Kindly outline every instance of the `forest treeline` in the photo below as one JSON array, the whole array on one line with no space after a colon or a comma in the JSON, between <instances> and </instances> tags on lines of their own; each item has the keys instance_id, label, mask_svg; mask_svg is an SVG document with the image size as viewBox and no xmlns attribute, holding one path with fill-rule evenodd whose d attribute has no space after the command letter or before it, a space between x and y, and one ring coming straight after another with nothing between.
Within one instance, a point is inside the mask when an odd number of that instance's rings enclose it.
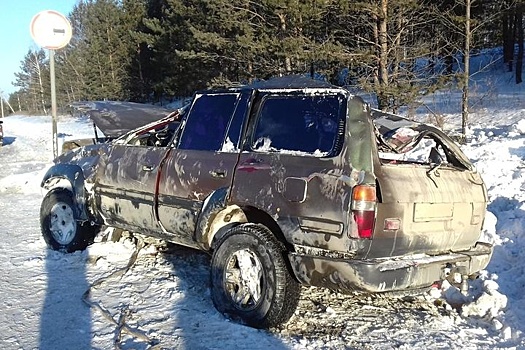
<instances>
[{"instance_id":1,"label":"forest treeline","mask_svg":"<svg viewBox=\"0 0 525 350\"><path fill-rule=\"evenodd\" d=\"M411 106L421 96L453 83L468 93L469 66L465 64L472 53L488 47L502 47L502 60L496 64L504 64L516 73L516 84L521 82L523 47L523 1L492 0L262 0L84 0L78 2L68 16L73 28L73 37L68 46L55 52L55 64L58 107L67 106L71 101L108 99L141 102L160 102L183 96L189 96L198 89L250 82L288 74L308 74L332 83L376 93L380 109L395 110L401 106ZM47 51L32 47L23 58L14 83L17 90L8 97L14 111L45 114L50 112L49 63Z\"/></svg>"}]
</instances>

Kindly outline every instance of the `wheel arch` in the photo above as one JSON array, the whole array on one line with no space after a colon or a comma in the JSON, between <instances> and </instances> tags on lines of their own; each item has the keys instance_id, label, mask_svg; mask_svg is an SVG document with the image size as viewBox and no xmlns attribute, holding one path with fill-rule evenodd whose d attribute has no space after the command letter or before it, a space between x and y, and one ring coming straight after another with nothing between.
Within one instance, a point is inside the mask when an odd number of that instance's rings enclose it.
<instances>
[{"instance_id":1,"label":"wheel arch","mask_svg":"<svg viewBox=\"0 0 525 350\"><path fill-rule=\"evenodd\" d=\"M273 234L277 240L284 244L285 248L289 251L293 250L293 246L287 241L283 232L281 228L274 218L266 212L256 207L249 206L242 207L243 212L247 218L247 222L256 224L260 224L268 228Z\"/></svg>"},{"instance_id":2,"label":"wheel arch","mask_svg":"<svg viewBox=\"0 0 525 350\"><path fill-rule=\"evenodd\" d=\"M231 227L246 223L260 224L265 226L270 230L277 240L283 243L289 251L293 247L287 242L281 229L275 220L266 212L258 208L251 206L240 206L236 204L226 204L227 192L225 188L214 192L205 202L197 223L196 230L196 241L203 246L204 250L211 250L215 249L217 244Z\"/></svg>"},{"instance_id":3,"label":"wheel arch","mask_svg":"<svg viewBox=\"0 0 525 350\"><path fill-rule=\"evenodd\" d=\"M287 242L283 233L280 227L274 219L266 212L258 208L251 206L246 206L240 207L236 205L230 205L218 214L214 219L212 223L208 238L209 246L211 249L215 249L217 244L231 227L245 223L258 224L265 226L270 230L275 238L283 244L289 251L294 248Z\"/></svg>"},{"instance_id":4,"label":"wheel arch","mask_svg":"<svg viewBox=\"0 0 525 350\"><path fill-rule=\"evenodd\" d=\"M48 191L55 191L64 189L70 191L75 205L75 209L79 219L84 220L84 221L89 219L86 203L85 188L84 186L85 178L81 167L73 164L56 164L47 171L41 183L41 187Z\"/></svg>"}]
</instances>

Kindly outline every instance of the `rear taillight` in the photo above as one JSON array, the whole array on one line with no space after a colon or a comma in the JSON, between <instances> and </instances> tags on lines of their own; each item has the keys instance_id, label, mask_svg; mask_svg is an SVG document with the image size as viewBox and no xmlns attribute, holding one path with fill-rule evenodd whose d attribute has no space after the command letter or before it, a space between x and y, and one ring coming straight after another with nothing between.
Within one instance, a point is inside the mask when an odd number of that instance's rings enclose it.
<instances>
[{"instance_id":1,"label":"rear taillight","mask_svg":"<svg viewBox=\"0 0 525 350\"><path fill-rule=\"evenodd\" d=\"M359 185L354 187L352 195L352 203L351 207L355 222L357 227L358 238L371 238L373 233L375 221L376 199L376 191L375 186L365 185Z\"/></svg>"}]
</instances>

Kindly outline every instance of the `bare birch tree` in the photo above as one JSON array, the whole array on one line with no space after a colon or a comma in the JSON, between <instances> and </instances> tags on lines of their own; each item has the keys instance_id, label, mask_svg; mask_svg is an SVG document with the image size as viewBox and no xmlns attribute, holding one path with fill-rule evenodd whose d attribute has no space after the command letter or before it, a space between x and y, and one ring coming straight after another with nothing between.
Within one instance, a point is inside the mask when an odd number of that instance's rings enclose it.
<instances>
[{"instance_id":1,"label":"bare birch tree","mask_svg":"<svg viewBox=\"0 0 525 350\"><path fill-rule=\"evenodd\" d=\"M38 52L34 51L31 53L33 54L32 69L35 75L35 77L38 83L39 93L40 91L40 97L42 108L43 113L46 115L48 114L47 111L45 98L44 91L43 78L43 74L41 64L39 58Z\"/></svg>"},{"instance_id":2,"label":"bare birch tree","mask_svg":"<svg viewBox=\"0 0 525 350\"><path fill-rule=\"evenodd\" d=\"M470 105L470 80L472 76L470 63L471 59L471 51L473 47L480 47L488 26L494 23L496 19L501 17L505 10L507 5L503 2L496 3L479 0L452 0L441 6L436 6L434 9L436 17L440 20L443 29L441 40L445 41L452 55L457 54L461 57L461 69L457 75L462 94L461 103L461 138L464 142L466 138L466 133L469 121ZM492 65L492 61L487 65Z\"/></svg>"},{"instance_id":3,"label":"bare birch tree","mask_svg":"<svg viewBox=\"0 0 525 350\"><path fill-rule=\"evenodd\" d=\"M48 95L47 83L49 80L48 64L44 49L38 50L29 50L21 64L21 71L15 74L16 80L14 85L19 87L21 93L25 98L27 105L26 107L29 112L42 112L47 115L47 107L46 98Z\"/></svg>"}]
</instances>

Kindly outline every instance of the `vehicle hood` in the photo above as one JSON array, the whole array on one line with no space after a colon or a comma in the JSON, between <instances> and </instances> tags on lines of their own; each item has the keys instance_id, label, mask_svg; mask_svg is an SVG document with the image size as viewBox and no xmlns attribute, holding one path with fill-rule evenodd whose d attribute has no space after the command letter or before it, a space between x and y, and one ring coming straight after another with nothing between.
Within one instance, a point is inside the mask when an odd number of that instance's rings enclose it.
<instances>
[{"instance_id":1,"label":"vehicle hood","mask_svg":"<svg viewBox=\"0 0 525 350\"><path fill-rule=\"evenodd\" d=\"M82 102L75 102L70 105L73 109L88 116L100 130L104 133L105 137L110 139L119 137L127 132L160 119L168 115L171 111L163 107L145 104L131 102L109 101L87 101Z\"/></svg>"}]
</instances>

